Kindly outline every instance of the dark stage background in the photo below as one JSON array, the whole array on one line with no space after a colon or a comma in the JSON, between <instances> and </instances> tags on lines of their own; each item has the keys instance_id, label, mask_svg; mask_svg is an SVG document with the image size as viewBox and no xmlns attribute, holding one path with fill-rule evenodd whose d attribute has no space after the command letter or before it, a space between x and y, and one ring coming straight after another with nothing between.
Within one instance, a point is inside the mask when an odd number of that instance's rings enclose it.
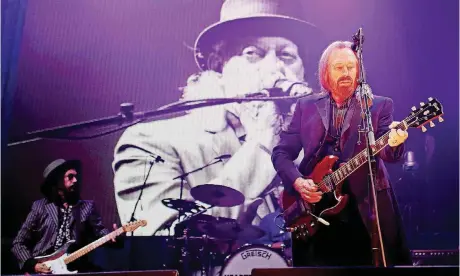
<instances>
[{"instance_id":1,"label":"dark stage background","mask_svg":"<svg viewBox=\"0 0 460 276\"><path fill-rule=\"evenodd\" d=\"M178 87L185 85L186 78L197 71L190 47L201 30L218 20L221 1L199 0L64 0L30 0L25 2L22 32L7 28L18 28L18 24L3 24L1 33L20 32L19 40L2 40L2 48L10 46L10 53L3 53L2 59L13 57L16 50L18 58L8 64L10 70L9 79L18 81L16 86L2 92L3 110L11 111L10 120L2 123L2 132L7 134L10 141L24 132L118 114L120 102L134 102L137 111L152 109L176 100L181 96ZM408 149L414 151L418 162L422 163L433 152L430 165L414 173L403 173L402 162L388 166L403 211L411 248L458 248L458 154L459 150L458 127L459 87L458 54L458 0L414 0L410 1L384 0L307 0L304 5L305 16L320 29L322 37L311 39L312 46L322 48L334 40L349 40L359 27L363 26L365 35L364 58L368 81L374 93L394 98L395 119L400 120L408 115L412 106L435 96L444 106L445 121L426 133L413 129L409 131ZM33 201L41 197L39 190L43 170L48 163L57 158L77 158L82 160L84 173L83 198L95 199L107 227L113 222L119 223L114 198L111 164L114 146L122 132L118 132L107 136L83 141L66 141L44 140L6 148L2 150L2 268L6 266L11 242L28 212ZM2 17L2 21L22 23L21 18L14 18L14 1L3 1L1 10L11 17ZM316 72L318 57L308 63L309 81L315 89L319 88ZM429 177L427 185L419 179Z\"/></svg>"}]
</instances>

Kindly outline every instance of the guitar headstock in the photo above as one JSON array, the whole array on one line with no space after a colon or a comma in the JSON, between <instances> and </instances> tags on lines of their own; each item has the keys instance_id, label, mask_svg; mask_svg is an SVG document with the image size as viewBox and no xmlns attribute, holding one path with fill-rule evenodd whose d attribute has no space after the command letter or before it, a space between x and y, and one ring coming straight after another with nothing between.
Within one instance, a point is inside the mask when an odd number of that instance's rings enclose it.
<instances>
[{"instance_id":1,"label":"guitar headstock","mask_svg":"<svg viewBox=\"0 0 460 276\"><path fill-rule=\"evenodd\" d=\"M441 115L443 115L443 108L441 103L437 99L429 97L427 103L421 102L419 109L414 106L412 107L412 111L405 121L406 121L408 127L421 128L423 132L428 131L424 125L428 123L430 124L430 127L434 127L435 125L433 121L438 117L439 122L443 122Z\"/></svg>"},{"instance_id":2,"label":"guitar headstock","mask_svg":"<svg viewBox=\"0 0 460 276\"><path fill-rule=\"evenodd\" d=\"M140 227L143 227L147 225L147 221L145 220L139 220L137 221L131 222L127 224L122 226L122 227L125 232L131 232L135 230Z\"/></svg>"}]
</instances>

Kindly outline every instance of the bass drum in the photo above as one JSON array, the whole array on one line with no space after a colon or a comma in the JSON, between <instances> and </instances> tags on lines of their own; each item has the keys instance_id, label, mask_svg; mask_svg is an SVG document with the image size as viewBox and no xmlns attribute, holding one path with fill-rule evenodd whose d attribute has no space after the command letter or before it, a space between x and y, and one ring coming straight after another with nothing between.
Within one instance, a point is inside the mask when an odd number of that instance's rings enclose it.
<instances>
[{"instance_id":1,"label":"bass drum","mask_svg":"<svg viewBox=\"0 0 460 276\"><path fill-rule=\"evenodd\" d=\"M260 245L247 245L242 247L232 254L226 258L224 265L221 271L220 276L246 275L250 276L253 269L258 268L287 268L288 264L284 257L280 254L274 250L266 246Z\"/></svg>"}]
</instances>

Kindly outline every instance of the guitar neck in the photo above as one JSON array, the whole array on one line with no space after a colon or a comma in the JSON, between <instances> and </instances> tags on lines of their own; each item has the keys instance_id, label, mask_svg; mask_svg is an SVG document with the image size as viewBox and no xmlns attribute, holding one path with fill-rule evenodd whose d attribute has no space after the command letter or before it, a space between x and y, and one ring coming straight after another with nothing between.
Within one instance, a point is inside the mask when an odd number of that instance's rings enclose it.
<instances>
[{"instance_id":1,"label":"guitar neck","mask_svg":"<svg viewBox=\"0 0 460 276\"><path fill-rule=\"evenodd\" d=\"M346 179L350 175L360 167L367 162L368 156L367 147L358 154L352 158L342 166L338 169L324 178L318 185L323 192L328 192L333 191L334 187ZM372 149L372 155L374 156L387 146L388 144L389 135L390 131L388 131L378 139L375 141L375 145ZM408 118L406 118L396 127L403 130L407 130L407 122Z\"/></svg>"},{"instance_id":2,"label":"guitar neck","mask_svg":"<svg viewBox=\"0 0 460 276\"><path fill-rule=\"evenodd\" d=\"M122 234L124 231L123 227L121 227L116 230L106 235L74 252L64 259L65 264L67 264L74 261L79 258L95 249L109 241L113 238L114 238Z\"/></svg>"}]
</instances>

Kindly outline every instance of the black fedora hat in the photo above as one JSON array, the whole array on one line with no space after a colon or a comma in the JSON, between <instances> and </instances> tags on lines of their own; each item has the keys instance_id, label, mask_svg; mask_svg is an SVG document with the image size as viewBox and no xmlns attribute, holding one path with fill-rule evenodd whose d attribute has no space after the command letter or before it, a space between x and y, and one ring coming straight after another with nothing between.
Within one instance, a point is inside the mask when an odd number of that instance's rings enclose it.
<instances>
[{"instance_id":1,"label":"black fedora hat","mask_svg":"<svg viewBox=\"0 0 460 276\"><path fill-rule=\"evenodd\" d=\"M51 187L57 184L57 177L61 174L70 169L74 169L78 172L81 171L81 161L77 160L57 159L48 164L43 173L44 180L41 185L41 192L46 195L48 195L51 189Z\"/></svg>"},{"instance_id":2,"label":"black fedora hat","mask_svg":"<svg viewBox=\"0 0 460 276\"><path fill-rule=\"evenodd\" d=\"M302 0L226 0L222 6L219 21L209 26L200 33L196 40L194 48L195 52L195 61L201 70L208 70L208 56L213 50L213 46L220 41L233 37L245 35L281 36L289 39L300 46L306 42L318 36L319 32L316 26L311 23L301 19L303 17Z\"/></svg>"}]
</instances>

